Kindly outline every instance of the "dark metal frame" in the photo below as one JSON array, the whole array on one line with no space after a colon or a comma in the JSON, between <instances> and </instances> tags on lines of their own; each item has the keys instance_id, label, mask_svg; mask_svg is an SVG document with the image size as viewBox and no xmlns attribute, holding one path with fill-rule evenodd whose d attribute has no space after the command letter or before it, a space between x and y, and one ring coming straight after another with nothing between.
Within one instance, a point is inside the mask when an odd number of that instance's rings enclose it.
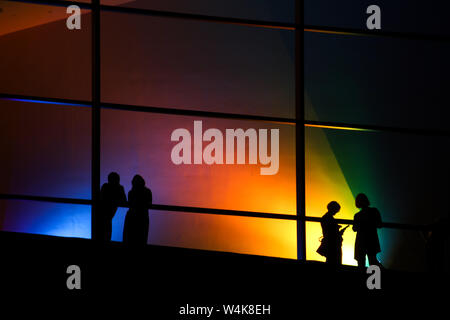
<instances>
[{"instance_id":1,"label":"dark metal frame","mask_svg":"<svg viewBox=\"0 0 450 320\"><path fill-rule=\"evenodd\" d=\"M18 2L32 3L59 6L68 6L74 4L92 11L92 101L84 101L64 99L57 99L0 93L0 100L40 100L46 102L92 107L92 125L91 200L81 199L36 196L9 194L0 194L0 199L39 201L74 204L91 205L93 218L97 209L100 190L100 124L101 109L110 109L178 115L272 122L296 126L296 186L297 214L295 215L193 207L153 204L152 209L165 211L198 213L289 220L297 222L297 259L302 260L306 259L306 238L305 225L306 221L319 222L321 218L305 216L305 126L325 126L358 128L384 132L395 132L425 135L450 136L450 131L402 128L312 121L304 120L304 79L303 68L304 46L304 32L317 32L331 34L350 34L354 35L414 39L450 42L450 36L437 36L406 33L364 31L351 29L309 26L303 26L303 0L296 0L296 23L282 23L181 13L132 8L101 5L100 0L93 0L90 4L73 1L59 1L19 0ZM100 44L101 31L100 26L101 11L111 11L132 14L140 14L152 16L217 23L241 25L264 28L290 30L295 32L295 79L296 83L295 118L285 118L177 109L166 108L151 106L138 106L108 103L101 103L101 92L100 65L101 61ZM411 230L421 230L423 226L394 223L384 223L383 227ZM338 223L352 224L352 220L337 219ZM97 222L92 218L92 229Z\"/></svg>"}]
</instances>

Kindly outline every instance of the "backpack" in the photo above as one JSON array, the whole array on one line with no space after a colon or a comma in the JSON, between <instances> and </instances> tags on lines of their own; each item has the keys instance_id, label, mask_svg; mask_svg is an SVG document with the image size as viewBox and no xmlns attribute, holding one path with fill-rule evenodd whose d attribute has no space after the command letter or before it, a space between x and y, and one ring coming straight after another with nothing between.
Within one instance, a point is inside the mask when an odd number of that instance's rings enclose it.
<instances>
[{"instance_id":1,"label":"backpack","mask_svg":"<svg viewBox=\"0 0 450 320\"><path fill-rule=\"evenodd\" d=\"M327 253L327 245L326 241L323 240L326 240L322 237L320 238L319 239L319 240L321 243L319 247L316 251L316 252L325 257L326 257Z\"/></svg>"}]
</instances>

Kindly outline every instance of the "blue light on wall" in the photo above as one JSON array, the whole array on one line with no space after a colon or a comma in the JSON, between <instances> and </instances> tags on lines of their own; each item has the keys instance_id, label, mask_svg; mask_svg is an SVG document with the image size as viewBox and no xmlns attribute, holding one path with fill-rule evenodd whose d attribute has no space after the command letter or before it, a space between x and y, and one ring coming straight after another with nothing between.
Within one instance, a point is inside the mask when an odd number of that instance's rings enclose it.
<instances>
[{"instance_id":1,"label":"blue light on wall","mask_svg":"<svg viewBox=\"0 0 450 320\"><path fill-rule=\"evenodd\" d=\"M27 201L6 200L0 202L0 229L4 231L28 233L45 235L67 237L84 238L91 239L91 205L81 205Z\"/></svg>"}]
</instances>

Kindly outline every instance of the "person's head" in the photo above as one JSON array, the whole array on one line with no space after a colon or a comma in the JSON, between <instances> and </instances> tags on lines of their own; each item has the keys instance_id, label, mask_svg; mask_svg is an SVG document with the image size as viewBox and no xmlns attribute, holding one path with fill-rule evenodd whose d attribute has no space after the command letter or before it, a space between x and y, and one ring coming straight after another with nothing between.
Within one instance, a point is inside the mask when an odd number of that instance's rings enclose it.
<instances>
[{"instance_id":1,"label":"person's head","mask_svg":"<svg viewBox=\"0 0 450 320\"><path fill-rule=\"evenodd\" d=\"M333 215L334 215L338 212L339 212L341 207L340 207L339 203L335 201L331 201L327 206L328 212L329 212Z\"/></svg>"},{"instance_id":2,"label":"person's head","mask_svg":"<svg viewBox=\"0 0 450 320\"><path fill-rule=\"evenodd\" d=\"M135 188L141 188L145 187L145 180L139 175L135 175L132 180L132 187Z\"/></svg>"},{"instance_id":3,"label":"person's head","mask_svg":"<svg viewBox=\"0 0 450 320\"><path fill-rule=\"evenodd\" d=\"M355 201L355 206L358 208L364 208L369 207L370 203L369 199L368 198L365 194L361 193L357 195Z\"/></svg>"},{"instance_id":4,"label":"person's head","mask_svg":"<svg viewBox=\"0 0 450 320\"><path fill-rule=\"evenodd\" d=\"M109 172L108 179L108 183L113 184L119 184L120 182L120 178L119 174L118 174L115 172L111 172L110 174Z\"/></svg>"}]
</instances>

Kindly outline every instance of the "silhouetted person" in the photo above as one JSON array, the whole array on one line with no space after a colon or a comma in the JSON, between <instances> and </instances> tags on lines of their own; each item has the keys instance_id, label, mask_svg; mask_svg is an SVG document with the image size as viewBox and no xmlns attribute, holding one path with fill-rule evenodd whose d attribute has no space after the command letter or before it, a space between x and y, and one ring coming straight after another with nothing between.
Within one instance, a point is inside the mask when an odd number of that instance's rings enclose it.
<instances>
[{"instance_id":1,"label":"silhouetted person","mask_svg":"<svg viewBox=\"0 0 450 320\"><path fill-rule=\"evenodd\" d=\"M322 243L324 247L323 252L326 258L326 263L337 266L342 264L342 243L343 239L342 236L346 228L341 230L341 226L337 224L336 220L334 219L334 215L339 212L341 207L336 201L331 201L327 206L328 211L323 216L321 219L321 223L322 231L323 236Z\"/></svg>"},{"instance_id":2,"label":"silhouetted person","mask_svg":"<svg viewBox=\"0 0 450 320\"><path fill-rule=\"evenodd\" d=\"M124 189L120 184L120 177L116 172L111 172L108 176L108 182L103 185L100 192L100 200L99 211L96 223L97 229L97 233L95 236L98 240L107 241L111 241L112 227L112 220L119 206L123 206L126 205L126 197Z\"/></svg>"},{"instance_id":3,"label":"silhouetted person","mask_svg":"<svg viewBox=\"0 0 450 320\"><path fill-rule=\"evenodd\" d=\"M152 203L152 191L145 186L145 180L139 175L135 175L132 181L132 189L129 191L128 196L129 209L126 215L125 219L123 237L123 242L132 245L144 245L147 243L149 224L149 219L148 210Z\"/></svg>"},{"instance_id":4,"label":"silhouetted person","mask_svg":"<svg viewBox=\"0 0 450 320\"><path fill-rule=\"evenodd\" d=\"M354 257L358 263L358 267L363 268L365 267L366 255L368 258L370 265L380 265L380 264L376 256L381 250L378 236L377 229L382 227L382 223L381 216L378 209L369 207L370 203L368 197L362 193L357 195L355 202L356 207L362 209L357 213L355 214L354 219L353 230L357 233L355 243L355 253Z\"/></svg>"},{"instance_id":5,"label":"silhouetted person","mask_svg":"<svg viewBox=\"0 0 450 320\"><path fill-rule=\"evenodd\" d=\"M429 271L448 271L450 263L449 258L449 232L450 228L449 219L449 214L442 216L433 223L427 226L425 235L427 255L427 266Z\"/></svg>"}]
</instances>

